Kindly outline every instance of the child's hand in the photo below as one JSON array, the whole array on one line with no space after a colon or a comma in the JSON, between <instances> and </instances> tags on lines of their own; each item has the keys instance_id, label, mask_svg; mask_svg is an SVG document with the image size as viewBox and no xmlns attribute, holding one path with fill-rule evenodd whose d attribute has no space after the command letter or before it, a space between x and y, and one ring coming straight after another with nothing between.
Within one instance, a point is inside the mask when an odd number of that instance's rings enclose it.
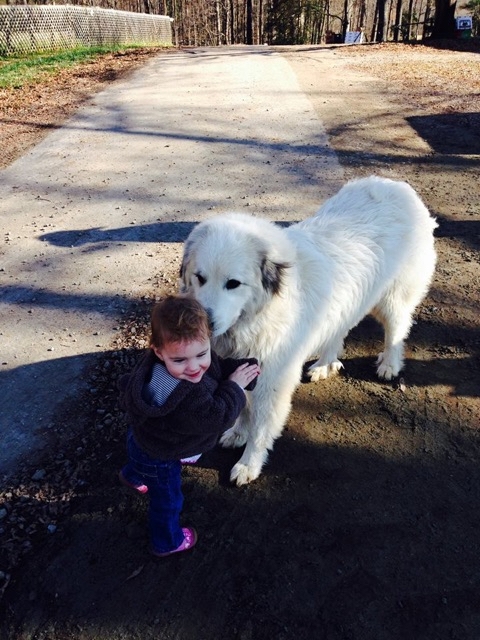
<instances>
[{"instance_id":1,"label":"child's hand","mask_svg":"<svg viewBox=\"0 0 480 640\"><path fill-rule=\"evenodd\" d=\"M251 381L255 379L260 373L260 367L256 364L250 364L246 363L241 365L230 375L228 379L235 382L243 389L249 385Z\"/></svg>"}]
</instances>

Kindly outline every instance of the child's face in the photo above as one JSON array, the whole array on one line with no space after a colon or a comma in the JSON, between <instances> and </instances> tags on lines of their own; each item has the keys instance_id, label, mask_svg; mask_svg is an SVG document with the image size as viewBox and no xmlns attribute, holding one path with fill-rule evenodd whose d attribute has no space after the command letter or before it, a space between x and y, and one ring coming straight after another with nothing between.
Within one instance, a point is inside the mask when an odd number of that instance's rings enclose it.
<instances>
[{"instance_id":1,"label":"child's face","mask_svg":"<svg viewBox=\"0 0 480 640\"><path fill-rule=\"evenodd\" d=\"M210 340L198 339L190 342L168 343L160 349L153 347L153 349L158 358L163 361L169 373L174 377L180 380L185 380L195 383L199 383L205 372L209 367L211 363Z\"/></svg>"}]
</instances>

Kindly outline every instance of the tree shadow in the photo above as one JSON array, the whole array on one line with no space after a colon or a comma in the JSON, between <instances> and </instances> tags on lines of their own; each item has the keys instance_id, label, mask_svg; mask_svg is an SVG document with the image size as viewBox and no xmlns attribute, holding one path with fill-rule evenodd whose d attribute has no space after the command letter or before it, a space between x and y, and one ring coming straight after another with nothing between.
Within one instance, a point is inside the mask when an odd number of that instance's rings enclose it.
<instances>
[{"instance_id":1,"label":"tree shadow","mask_svg":"<svg viewBox=\"0 0 480 640\"><path fill-rule=\"evenodd\" d=\"M85 424L76 424L71 418L80 414L80 406L88 406L88 398L95 398L95 381L91 379L90 374L97 362L108 363L105 369L116 366L117 351L102 351L97 353L85 353L46 360L5 370L0 368L0 384L2 391L0 398L0 432L3 444L2 449L2 473L8 475L15 474L23 465L32 465L35 461L44 457L52 438L56 438L64 425L63 420L56 419L59 413L70 413L68 429L72 434L77 429L86 428Z\"/></svg>"},{"instance_id":2,"label":"tree shadow","mask_svg":"<svg viewBox=\"0 0 480 640\"><path fill-rule=\"evenodd\" d=\"M132 225L115 229L104 229L97 227L89 229L51 232L41 235L40 239L58 247L75 247L89 244L119 242L139 242L154 243L165 242L180 243L185 241L198 222L157 222L148 224ZM297 221L276 221L275 224L282 227L288 227Z\"/></svg>"},{"instance_id":3,"label":"tree shadow","mask_svg":"<svg viewBox=\"0 0 480 640\"><path fill-rule=\"evenodd\" d=\"M444 49L456 51L462 51L476 53L480 53L480 41L478 37L474 38L438 39L427 39L422 42L422 45L427 47L444 50Z\"/></svg>"},{"instance_id":4,"label":"tree shadow","mask_svg":"<svg viewBox=\"0 0 480 640\"><path fill-rule=\"evenodd\" d=\"M151 243L166 242L184 242L196 224L196 222L157 222L149 224L131 225L114 229L102 229L101 227L79 230L59 231L42 234L39 238L52 245L60 247L75 247L90 244L117 242L147 242Z\"/></svg>"},{"instance_id":5,"label":"tree shadow","mask_svg":"<svg viewBox=\"0 0 480 640\"><path fill-rule=\"evenodd\" d=\"M410 116L405 119L431 147L435 152L446 155L480 155L480 112L465 113L459 112L420 116Z\"/></svg>"},{"instance_id":6,"label":"tree shadow","mask_svg":"<svg viewBox=\"0 0 480 640\"><path fill-rule=\"evenodd\" d=\"M462 640L477 640L480 629L477 612L480 582L477 572L480 469L475 459L437 458L419 451L403 458L362 447L353 430L341 446L334 436L301 437L290 429L277 443L263 474L256 482L241 489L218 485L215 467L186 469L183 484L186 497L184 519L199 530L199 544L190 552L158 561L147 554L146 501L126 494L111 482L116 468L109 463L97 469L89 490L75 500L70 514L39 552L25 562L7 596L9 630L33 635L54 626L53 639L64 637L125 637L133 628L139 637L290 639L311 637L319 640L432 638L446 640L462 629ZM467 437L456 445L468 450L470 444ZM400 440L409 437L404 431L396 434Z\"/></svg>"},{"instance_id":7,"label":"tree shadow","mask_svg":"<svg viewBox=\"0 0 480 640\"><path fill-rule=\"evenodd\" d=\"M398 376L390 381L379 380L376 374L376 360L379 352L383 350L383 328L373 317L367 316L348 334L343 355L340 359L344 366L339 376L376 385L385 384L392 388L398 388L400 379L402 383L410 387L421 388L444 386L451 388L451 395L474 398L480 397L480 375L479 368L480 348L478 344L476 329L458 325L454 327L437 322L433 317L428 319L417 318L407 339L405 350L406 354L404 367ZM322 381L313 384L305 373L314 360L310 360L305 364L302 380L303 384L321 385Z\"/></svg>"},{"instance_id":8,"label":"tree shadow","mask_svg":"<svg viewBox=\"0 0 480 640\"><path fill-rule=\"evenodd\" d=\"M436 218L439 226L435 231L435 237L442 238L451 238L460 239L472 248L477 250L480 249L480 220L465 220L449 219L437 214Z\"/></svg>"}]
</instances>

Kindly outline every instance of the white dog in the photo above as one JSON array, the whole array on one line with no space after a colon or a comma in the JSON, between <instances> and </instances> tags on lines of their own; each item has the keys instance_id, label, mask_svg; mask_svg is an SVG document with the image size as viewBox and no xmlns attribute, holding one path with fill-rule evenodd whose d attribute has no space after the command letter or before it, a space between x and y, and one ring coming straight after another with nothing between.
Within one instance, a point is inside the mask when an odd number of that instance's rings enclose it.
<instances>
[{"instance_id":1,"label":"white dog","mask_svg":"<svg viewBox=\"0 0 480 640\"><path fill-rule=\"evenodd\" d=\"M338 359L348 332L370 313L384 326L384 349L378 358L378 377L389 380L402 369L404 341L410 330L414 310L426 294L433 275L436 261L433 234L436 223L414 190L408 184L372 176L349 183L323 205L315 216L286 228L247 214L232 213L212 218L195 226L185 244L181 275L184 291L192 292L207 310L212 324L214 349L222 356L259 358L262 372L246 408L235 425L222 436L221 443L227 447L247 446L231 473L231 480L242 486L258 477L275 440L281 433L290 410L292 394L301 379L304 362L314 356L319 359L307 371L313 381L325 378L343 367Z\"/></svg>"}]
</instances>

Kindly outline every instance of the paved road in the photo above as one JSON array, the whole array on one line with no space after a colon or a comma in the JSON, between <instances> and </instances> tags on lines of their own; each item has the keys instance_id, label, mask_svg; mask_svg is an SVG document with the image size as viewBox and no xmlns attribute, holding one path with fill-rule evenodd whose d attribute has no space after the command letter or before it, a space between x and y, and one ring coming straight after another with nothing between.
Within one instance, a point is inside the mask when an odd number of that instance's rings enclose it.
<instances>
[{"instance_id":1,"label":"paved road","mask_svg":"<svg viewBox=\"0 0 480 640\"><path fill-rule=\"evenodd\" d=\"M0 205L4 239L0 261L0 393L0 473L10 474L21 461L32 459L42 448L57 407L65 401L74 406L80 392L88 389L84 369L113 346L119 321L129 304L149 289L149 277L156 272L177 269L182 242L195 222L226 210L250 211L281 221L300 219L314 212L321 201L339 189L343 171L329 146L324 129L287 60L267 47L250 48L200 49L158 56L128 79L95 96L94 101L22 158L0 173Z\"/></svg>"}]
</instances>

